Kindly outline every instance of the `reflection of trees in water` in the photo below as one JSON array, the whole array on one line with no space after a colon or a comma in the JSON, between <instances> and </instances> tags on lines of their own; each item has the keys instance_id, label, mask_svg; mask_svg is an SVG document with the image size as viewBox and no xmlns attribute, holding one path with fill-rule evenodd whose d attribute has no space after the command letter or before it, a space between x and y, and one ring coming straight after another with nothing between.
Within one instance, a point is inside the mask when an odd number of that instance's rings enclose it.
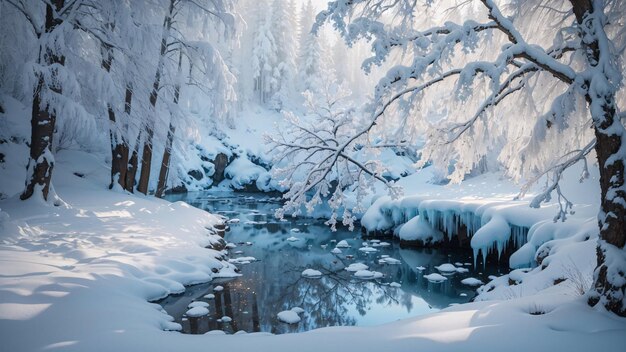
<instances>
[{"instance_id":1,"label":"reflection of trees in water","mask_svg":"<svg viewBox=\"0 0 626 352\"><path fill-rule=\"evenodd\" d=\"M421 296L431 307L442 308L459 301L459 292L472 292L471 288L461 286L459 274L440 284L431 283L423 278L423 274L436 272L435 265L455 260L467 262L466 258L451 256L440 251L401 250L396 245L382 249L375 254L364 254L358 251L360 239L351 243L353 247L340 256L330 255L331 240L357 239L358 233L330 233L323 224L307 219L292 219L283 223L276 222L271 215L276 204L238 198L205 198L201 196L192 201L202 208L220 211L228 216L241 218L241 223L231 225L232 229L227 238L234 243L252 242L253 246L241 246L245 256L253 256L262 261L241 266L243 276L233 281L221 284L225 290L215 293L215 300L206 300L209 304L210 315L193 322L195 332L200 333L216 329L234 332L238 330L280 333L302 331L325 326L353 325L373 307L402 306L410 313L415 307L414 296ZM353 262L363 262L373 270L382 272L386 277L379 281L357 279L343 268ZM302 307L305 311L299 324L291 325L279 322L276 316L279 311L291 309L296 306ZM379 255L383 253L403 260L401 265L378 264ZM320 279L301 278L301 271L307 268L314 268L325 273ZM386 286L380 281L389 282L394 281L402 284L402 289ZM216 322L225 315L231 317L232 321L228 323ZM287 241L291 235L302 239L296 243ZM416 271L417 266L427 266L426 272ZM249 221L269 221L265 224L245 223ZM345 259L345 254L353 254L354 260ZM320 249L321 244L330 245L329 249ZM187 330L192 321L182 324ZM301 233L290 232L297 227Z\"/></svg>"}]
</instances>

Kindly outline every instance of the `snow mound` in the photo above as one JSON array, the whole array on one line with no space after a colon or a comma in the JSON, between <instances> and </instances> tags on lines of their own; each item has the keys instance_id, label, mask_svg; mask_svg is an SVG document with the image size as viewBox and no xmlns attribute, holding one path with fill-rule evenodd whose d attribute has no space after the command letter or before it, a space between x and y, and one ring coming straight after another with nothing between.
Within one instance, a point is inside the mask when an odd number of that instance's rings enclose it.
<instances>
[{"instance_id":1,"label":"snow mound","mask_svg":"<svg viewBox=\"0 0 626 352\"><path fill-rule=\"evenodd\" d=\"M223 286L218 286L220 285L216 286L213 289L214 292L218 292L223 291L224 287L223 289Z\"/></svg>"},{"instance_id":2,"label":"snow mound","mask_svg":"<svg viewBox=\"0 0 626 352\"><path fill-rule=\"evenodd\" d=\"M193 317L192 318L204 316L209 314L209 310L205 307L201 307L200 306L189 309L185 314L189 317Z\"/></svg>"},{"instance_id":3,"label":"snow mound","mask_svg":"<svg viewBox=\"0 0 626 352\"><path fill-rule=\"evenodd\" d=\"M379 259L378 263L381 264L398 265L402 263L401 260L389 257L381 257L383 258Z\"/></svg>"},{"instance_id":4,"label":"snow mound","mask_svg":"<svg viewBox=\"0 0 626 352\"><path fill-rule=\"evenodd\" d=\"M346 240L342 240L336 244L336 248L349 248L350 246Z\"/></svg>"},{"instance_id":5,"label":"snow mound","mask_svg":"<svg viewBox=\"0 0 626 352\"><path fill-rule=\"evenodd\" d=\"M287 241L291 242L295 242L299 240L297 237L292 236L288 238L287 237Z\"/></svg>"},{"instance_id":6,"label":"snow mound","mask_svg":"<svg viewBox=\"0 0 626 352\"><path fill-rule=\"evenodd\" d=\"M222 322L227 323L232 321L232 318L228 316L224 316L220 319L221 321Z\"/></svg>"},{"instance_id":7,"label":"snow mound","mask_svg":"<svg viewBox=\"0 0 626 352\"><path fill-rule=\"evenodd\" d=\"M305 269L302 273L301 275L304 277L309 278L318 278L322 276L322 272L319 271L314 269Z\"/></svg>"},{"instance_id":8,"label":"snow mound","mask_svg":"<svg viewBox=\"0 0 626 352\"><path fill-rule=\"evenodd\" d=\"M449 263L445 263L435 267L435 268L441 272L448 273L452 273L457 271L457 269L454 265Z\"/></svg>"},{"instance_id":9,"label":"snow mound","mask_svg":"<svg viewBox=\"0 0 626 352\"><path fill-rule=\"evenodd\" d=\"M401 287L401 284L396 282L392 282L388 285L391 287L397 288Z\"/></svg>"},{"instance_id":10,"label":"snow mound","mask_svg":"<svg viewBox=\"0 0 626 352\"><path fill-rule=\"evenodd\" d=\"M360 250L359 251L367 253L371 253L379 251L375 248L371 247L362 247L358 249Z\"/></svg>"},{"instance_id":11,"label":"snow mound","mask_svg":"<svg viewBox=\"0 0 626 352\"><path fill-rule=\"evenodd\" d=\"M363 270L367 270L369 268L366 264L360 263L353 263L344 269L351 272L355 272Z\"/></svg>"},{"instance_id":12,"label":"snow mound","mask_svg":"<svg viewBox=\"0 0 626 352\"><path fill-rule=\"evenodd\" d=\"M331 253L334 254L341 254L342 252L342 250L338 248L335 248L331 250Z\"/></svg>"},{"instance_id":13,"label":"snow mound","mask_svg":"<svg viewBox=\"0 0 626 352\"><path fill-rule=\"evenodd\" d=\"M428 222L418 215L413 218L400 227L398 234L399 240L408 241L417 241L424 245L429 245L441 242L444 238L444 234L440 231L436 229Z\"/></svg>"},{"instance_id":14,"label":"snow mound","mask_svg":"<svg viewBox=\"0 0 626 352\"><path fill-rule=\"evenodd\" d=\"M290 311L292 311L298 314L304 313L305 310L303 308L299 307L294 307L290 309L292 310Z\"/></svg>"},{"instance_id":15,"label":"snow mound","mask_svg":"<svg viewBox=\"0 0 626 352\"><path fill-rule=\"evenodd\" d=\"M208 294L203 297L206 299L214 299L215 297L215 295L213 294Z\"/></svg>"},{"instance_id":16,"label":"snow mound","mask_svg":"<svg viewBox=\"0 0 626 352\"><path fill-rule=\"evenodd\" d=\"M244 264L248 264L252 262L256 261L256 258L249 256L247 257L241 257L230 259L229 260L230 263L243 265Z\"/></svg>"},{"instance_id":17,"label":"snow mound","mask_svg":"<svg viewBox=\"0 0 626 352\"><path fill-rule=\"evenodd\" d=\"M200 301L193 301L195 302L191 302L188 306L189 309L197 307L205 307L205 308L209 306L210 305L206 302Z\"/></svg>"},{"instance_id":18,"label":"snow mound","mask_svg":"<svg viewBox=\"0 0 626 352\"><path fill-rule=\"evenodd\" d=\"M277 314L278 319L282 322L289 324L295 324L301 321L299 314L292 310L285 310L287 311L282 311Z\"/></svg>"},{"instance_id":19,"label":"snow mound","mask_svg":"<svg viewBox=\"0 0 626 352\"><path fill-rule=\"evenodd\" d=\"M375 271L364 270L360 270L355 272L354 276L360 279L375 279L383 277L383 274L379 272Z\"/></svg>"},{"instance_id":20,"label":"snow mound","mask_svg":"<svg viewBox=\"0 0 626 352\"><path fill-rule=\"evenodd\" d=\"M424 275L424 279L425 278L429 281L437 283L444 281L448 279L444 276L440 274L436 273L430 273L432 274Z\"/></svg>"},{"instance_id":21,"label":"snow mound","mask_svg":"<svg viewBox=\"0 0 626 352\"><path fill-rule=\"evenodd\" d=\"M463 279L461 282L462 284L470 286L478 286L483 285L483 282L481 280L474 278L470 277L470 278Z\"/></svg>"}]
</instances>

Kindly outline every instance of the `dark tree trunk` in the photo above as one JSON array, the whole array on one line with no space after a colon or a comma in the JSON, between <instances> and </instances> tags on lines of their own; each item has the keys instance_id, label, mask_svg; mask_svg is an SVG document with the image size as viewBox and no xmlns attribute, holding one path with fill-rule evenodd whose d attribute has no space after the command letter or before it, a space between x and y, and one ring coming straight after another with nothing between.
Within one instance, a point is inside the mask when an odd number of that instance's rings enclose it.
<instances>
[{"instance_id":1,"label":"dark tree trunk","mask_svg":"<svg viewBox=\"0 0 626 352\"><path fill-rule=\"evenodd\" d=\"M128 161L125 186L127 191L134 193L134 188L136 181L136 176L138 168L138 159L139 149L141 142L141 132L139 132L136 141L133 151Z\"/></svg>"},{"instance_id":2,"label":"dark tree trunk","mask_svg":"<svg viewBox=\"0 0 626 352\"><path fill-rule=\"evenodd\" d=\"M118 123L116 120L116 115L112 105L108 102L107 107L110 126L109 130L111 147L111 153L112 157L111 164L111 176L109 188L113 188L116 183L123 189L125 189L126 177L128 166L128 148L127 144L124 140L122 135L118 130ZM101 66L108 72L110 72L113 60L113 48L106 43L102 43L102 53L103 57ZM127 86L125 101L125 108L130 105L128 88ZM108 29L113 30L115 25L109 23ZM130 98L132 100L132 92Z\"/></svg>"},{"instance_id":3,"label":"dark tree trunk","mask_svg":"<svg viewBox=\"0 0 626 352\"><path fill-rule=\"evenodd\" d=\"M594 11L604 11L595 8L591 0L571 0L589 65L597 71L584 83L587 90L587 100L590 106L596 140L596 152L600 169L601 209L598 218L600 234L597 250L597 267L595 271L593 289L589 296L589 304L594 305L600 303L608 310L622 316L626 316L626 280L624 252L626 241L626 190L624 177L626 162L626 146L622 142L626 136L626 132L616 112L615 97L615 89L611 89L610 77L607 77L606 68L599 65L609 60L605 56L612 54L602 51L601 41L605 33L598 33L601 27ZM597 86L607 87L598 90Z\"/></svg>"},{"instance_id":4,"label":"dark tree trunk","mask_svg":"<svg viewBox=\"0 0 626 352\"><path fill-rule=\"evenodd\" d=\"M175 133L174 116L173 114L170 119L166 143L161 164L157 188L155 196L161 198L165 190L170 166L171 152ZM175 86L174 96L173 101L174 105L178 105L180 94L180 82L182 67L182 48L179 53L178 70L178 81Z\"/></svg>"},{"instance_id":5,"label":"dark tree trunk","mask_svg":"<svg viewBox=\"0 0 626 352\"><path fill-rule=\"evenodd\" d=\"M52 143L56 120L56 116L54 112L49 110L48 106L42 106L42 93L46 89L43 77L39 77L38 84L33 94L33 101L32 106L30 156L28 164L28 172L25 189L20 198L23 200L30 198L37 192L41 192L43 199L47 201L49 192L52 173L54 165L54 159L52 155ZM55 17L55 13L64 6L64 0L52 0L46 6L45 29L45 35L53 31L56 27L62 23L61 19ZM43 57L43 61L48 68L54 64L64 65L64 57L59 55L50 48L44 47L40 47L40 53L44 53ZM57 94L61 94L61 88L58 82L56 84L48 88Z\"/></svg>"},{"instance_id":6,"label":"dark tree trunk","mask_svg":"<svg viewBox=\"0 0 626 352\"><path fill-rule=\"evenodd\" d=\"M160 82L164 63L164 59L167 52L168 43L167 43L172 23L172 18L174 11L175 0L170 1L169 9L164 20L160 52L159 63L158 63L152 90L150 96L150 104L152 108L152 112L156 114L156 106L158 98L158 94L160 87ZM148 192L153 149L154 121L153 121L147 125L145 138L142 152L141 167L141 171L137 189L140 193L147 194Z\"/></svg>"}]
</instances>

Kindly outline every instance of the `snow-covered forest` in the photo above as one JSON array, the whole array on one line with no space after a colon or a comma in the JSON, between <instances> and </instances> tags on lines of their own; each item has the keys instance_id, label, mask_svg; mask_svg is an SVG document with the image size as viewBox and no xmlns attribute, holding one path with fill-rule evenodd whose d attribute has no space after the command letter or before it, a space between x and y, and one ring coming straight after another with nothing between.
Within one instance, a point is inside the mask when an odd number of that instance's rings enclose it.
<instances>
[{"instance_id":1,"label":"snow-covered forest","mask_svg":"<svg viewBox=\"0 0 626 352\"><path fill-rule=\"evenodd\" d=\"M428 0L0 0L0 262L0 339L9 351L61 350L99 351L231 349L261 351L305 350L550 351L620 350L626 343L626 92L626 4L621 0Z\"/></svg>"}]
</instances>

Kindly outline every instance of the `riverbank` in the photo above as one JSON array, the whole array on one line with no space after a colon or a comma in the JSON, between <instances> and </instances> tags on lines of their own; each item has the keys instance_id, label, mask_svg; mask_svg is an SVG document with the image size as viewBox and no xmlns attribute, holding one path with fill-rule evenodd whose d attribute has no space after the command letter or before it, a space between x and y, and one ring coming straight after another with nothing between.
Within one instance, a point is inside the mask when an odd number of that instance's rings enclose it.
<instances>
[{"instance_id":1,"label":"riverbank","mask_svg":"<svg viewBox=\"0 0 626 352\"><path fill-rule=\"evenodd\" d=\"M375 327L337 327L277 336L262 333L224 336L219 333L191 336L172 331L178 328L159 306L148 301L185 289L184 285L208 281L216 277L236 275L234 266L222 260L222 253L204 247L220 239L209 229L220 221L217 217L179 202L175 203L109 191L106 168L88 154L65 151L59 154L53 182L60 199L57 205L18 201L15 197L1 201L0 260L0 332L4 348L9 351L61 350L66 351L125 351L152 350L156 351L221 349L267 351L286 351L296 348L303 351L387 350L400 351L508 350L527 351L610 349L626 344L626 320L587 306L584 297L565 281L540 288L550 278L519 273L519 282L490 292L501 292L490 301L453 306L438 313ZM587 256L594 250L594 241L586 241L574 255ZM550 259L553 264L567 259L556 256Z\"/></svg>"}]
</instances>

